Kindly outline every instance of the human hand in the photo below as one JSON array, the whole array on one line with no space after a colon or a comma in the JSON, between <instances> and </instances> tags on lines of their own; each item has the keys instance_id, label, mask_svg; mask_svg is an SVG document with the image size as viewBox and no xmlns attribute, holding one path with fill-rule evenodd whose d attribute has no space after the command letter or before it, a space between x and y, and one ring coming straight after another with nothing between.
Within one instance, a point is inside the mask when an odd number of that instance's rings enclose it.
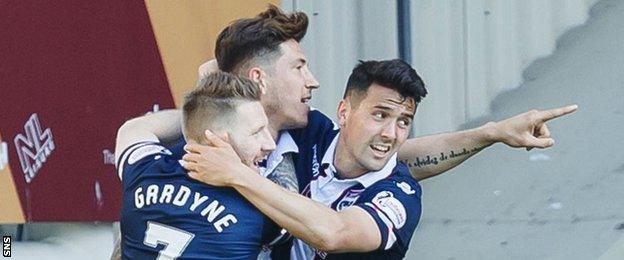
<instances>
[{"instance_id":1,"label":"human hand","mask_svg":"<svg viewBox=\"0 0 624 260\"><path fill-rule=\"evenodd\" d=\"M219 71L219 69L218 64L216 59L212 59L200 65L199 69L198 70L199 76L200 78L204 78L207 76L211 73L213 73Z\"/></svg>"},{"instance_id":2,"label":"human hand","mask_svg":"<svg viewBox=\"0 0 624 260\"><path fill-rule=\"evenodd\" d=\"M552 146L555 142L546 124L547 121L575 112L578 108L577 104L543 111L536 110L532 110L501 121L488 123L486 126L492 128L492 140L495 142L502 142L512 147L524 147L528 150L535 148L547 148Z\"/></svg>"},{"instance_id":3,"label":"human hand","mask_svg":"<svg viewBox=\"0 0 624 260\"><path fill-rule=\"evenodd\" d=\"M184 148L187 152L182 158L184 162L183 167L187 170L190 177L204 183L216 186L231 186L240 171L241 167L245 167L232 147L227 141L227 134L220 138L213 134L210 130L206 130L205 135L205 140L207 145L203 145L196 143L188 143Z\"/></svg>"}]
</instances>

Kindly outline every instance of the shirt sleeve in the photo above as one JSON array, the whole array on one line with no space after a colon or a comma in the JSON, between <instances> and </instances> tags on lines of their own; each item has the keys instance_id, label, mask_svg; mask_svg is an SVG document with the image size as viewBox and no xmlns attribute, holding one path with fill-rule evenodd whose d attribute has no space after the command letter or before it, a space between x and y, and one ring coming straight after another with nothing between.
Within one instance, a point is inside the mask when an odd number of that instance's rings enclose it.
<instances>
[{"instance_id":1,"label":"shirt sleeve","mask_svg":"<svg viewBox=\"0 0 624 260\"><path fill-rule=\"evenodd\" d=\"M407 248L421 216L421 189L417 182L408 180L401 181L393 180L383 180L369 187L360 197L356 202L354 206L359 206L372 216L376 223L382 238L379 250L387 250L397 243L402 247Z\"/></svg>"},{"instance_id":2,"label":"shirt sleeve","mask_svg":"<svg viewBox=\"0 0 624 260\"><path fill-rule=\"evenodd\" d=\"M129 178L130 179L134 179L133 173L138 172L156 159L163 156L171 156L172 154L170 150L169 150L160 143L152 142L139 142L131 145L123 151L119 157L119 161L116 162L119 177L121 180Z\"/></svg>"}]
</instances>

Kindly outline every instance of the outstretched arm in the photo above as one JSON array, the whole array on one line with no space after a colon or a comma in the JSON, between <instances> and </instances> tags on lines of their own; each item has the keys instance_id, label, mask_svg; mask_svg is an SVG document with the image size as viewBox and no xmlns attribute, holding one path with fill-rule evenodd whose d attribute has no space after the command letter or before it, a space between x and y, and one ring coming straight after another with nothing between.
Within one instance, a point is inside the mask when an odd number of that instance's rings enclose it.
<instances>
[{"instance_id":1,"label":"outstretched arm","mask_svg":"<svg viewBox=\"0 0 624 260\"><path fill-rule=\"evenodd\" d=\"M349 207L344 210L337 212L326 206L294 192L289 191L273 183L242 163L230 145L207 131L207 143L212 146L206 146L195 144L188 144L185 148L189 153L182 158L187 162L183 165L189 172L190 177L205 183L218 186L229 186L234 188L258 209L292 234L320 250L327 252L344 252L348 251L365 252L377 249L381 243L381 235L374 219L364 210L358 207Z\"/></svg>"},{"instance_id":2,"label":"outstretched arm","mask_svg":"<svg viewBox=\"0 0 624 260\"><path fill-rule=\"evenodd\" d=\"M551 137L546 122L550 120L576 111L578 107L574 105L541 111L534 110L497 122L490 122L480 127L473 129L451 133L440 134L410 139L405 142L398 153L399 159L407 164L413 177L418 180L429 178L448 171L485 148L495 143L500 142L512 147L523 147L529 150L533 148L546 148L554 145L554 141Z\"/></svg>"}]
</instances>

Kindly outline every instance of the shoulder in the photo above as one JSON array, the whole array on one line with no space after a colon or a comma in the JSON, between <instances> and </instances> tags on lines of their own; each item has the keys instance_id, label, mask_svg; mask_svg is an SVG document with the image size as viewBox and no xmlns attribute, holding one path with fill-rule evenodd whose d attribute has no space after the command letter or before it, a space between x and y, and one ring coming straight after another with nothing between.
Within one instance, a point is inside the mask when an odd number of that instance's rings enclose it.
<instances>
[{"instance_id":1,"label":"shoulder","mask_svg":"<svg viewBox=\"0 0 624 260\"><path fill-rule=\"evenodd\" d=\"M421 213L421 199L422 191L418 182L409 176L409 171L405 165L401 164L397 164L392 175L385 179L379 181L366 188L356 202L356 204L363 204L368 206L376 212L381 213L391 221L395 230L406 226L414 226L419 221Z\"/></svg>"},{"instance_id":2,"label":"shoulder","mask_svg":"<svg viewBox=\"0 0 624 260\"><path fill-rule=\"evenodd\" d=\"M398 163L393 172L388 178L381 180L366 188L356 202L356 205L365 210L375 221L379 229L382 238L379 250L388 250L392 248L398 248L404 252L407 248L421 216L421 189L417 182L409 176L409 172L406 166ZM395 247L398 242L399 246Z\"/></svg>"},{"instance_id":3,"label":"shoulder","mask_svg":"<svg viewBox=\"0 0 624 260\"><path fill-rule=\"evenodd\" d=\"M163 166L177 164L177 160L172 158L173 153L160 143L148 141L150 142L138 142L127 147L121 154L118 161L116 163L120 179L135 178L138 172L142 172L151 167L157 165Z\"/></svg>"},{"instance_id":4,"label":"shoulder","mask_svg":"<svg viewBox=\"0 0 624 260\"><path fill-rule=\"evenodd\" d=\"M338 132L339 128L337 124L324 114L318 110L312 109L308 114L308 124L303 128L288 130L297 144L301 143L306 140L314 139L314 140L322 137L331 135L334 136Z\"/></svg>"},{"instance_id":5,"label":"shoulder","mask_svg":"<svg viewBox=\"0 0 624 260\"><path fill-rule=\"evenodd\" d=\"M392 174L386 178L378 181L370 186L365 190L365 193L375 193L381 191L387 191L401 195L398 197L415 198L420 198L422 194L422 190L420 185L415 179L411 177L408 167L402 163L397 163L396 167L393 170Z\"/></svg>"}]
</instances>

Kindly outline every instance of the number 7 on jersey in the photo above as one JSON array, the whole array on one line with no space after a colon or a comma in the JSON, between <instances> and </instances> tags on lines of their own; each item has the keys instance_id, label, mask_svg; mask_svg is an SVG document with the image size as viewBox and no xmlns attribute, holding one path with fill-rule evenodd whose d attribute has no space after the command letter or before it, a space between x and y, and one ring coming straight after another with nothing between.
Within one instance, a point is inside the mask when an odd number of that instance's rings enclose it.
<instances>
[{"instance_id":1,"label":"number 7 on jersey","mask_svg":"<svg viewBox=\"0 0 624 260\"><path fill-rule=\"evenodd\" d=\"M173 260L180 256L194 237L194 234L188 232L183 230L152 221L148 221L147 228L145 232L145 237L143 243L148 246L155 248L160 244L164 244L165 246L159 253L157 260Z\"/></svg>"}]
</instances>

